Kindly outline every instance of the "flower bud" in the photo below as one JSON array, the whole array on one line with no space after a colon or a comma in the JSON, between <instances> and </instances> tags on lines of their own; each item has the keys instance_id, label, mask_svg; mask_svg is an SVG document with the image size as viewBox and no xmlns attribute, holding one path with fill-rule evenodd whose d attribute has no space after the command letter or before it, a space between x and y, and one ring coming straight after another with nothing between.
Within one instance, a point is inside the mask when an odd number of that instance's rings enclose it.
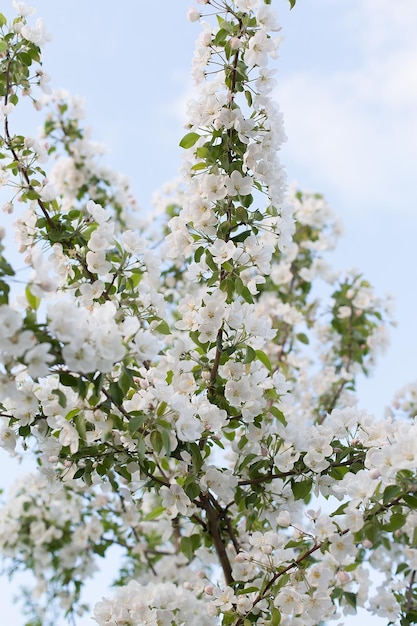
<instances>
[{"instance_id":1,"label":"flower bud","mask_svg":"<svg viewBox=\"0 0 417 626\"><path fill-rule=\"evenodd\" d=\"M290 513L286 510L282 510L284 511L280 511L276 519L277 524L281 527L285 528L289 526L290 526L291 522Z\"/></svg>"},{"instance_id":2,"label":"flower bud","mask_svg":"<svg viewBox=\"0 0 417 626\"><path fill-rule=\"evenodd\" d=\"M350 575L345 571L342 570L337 573L337 578L340 584L345 584L349 582L350 580Z\"/></svg>"},{"instance_id":3,"label":"flower bud","mask_svg":"<svg viewBox=\"0 0 417 626\"><path fill-rule=\"evenodd\" d=\"M201 16L201 15L194 7L190 7L187 14L187 19L191 22L195 22L199 20Z\"/></svg>"},{"instance_id":4,"label":"flower bud","mask_svg":"<svg viewBox=\"0 0 417 626\"><path fill-rule=\"evenodd\" d=\"M242 45L242 41L237 37L232 37L229 41L230 47L232 50L239 49Z\"/></svg>"},{"instance_id":5,"label":"flower bud","mask_svg":"<svg viewBox=\"0 0 417 626\"><path fill-rule=\"evenodd\" d=\"M5 213L9 214L13 213L13 209L14 209L12 202L8 202L3 205L2 210Z\"/></svg>"}]
</instances>

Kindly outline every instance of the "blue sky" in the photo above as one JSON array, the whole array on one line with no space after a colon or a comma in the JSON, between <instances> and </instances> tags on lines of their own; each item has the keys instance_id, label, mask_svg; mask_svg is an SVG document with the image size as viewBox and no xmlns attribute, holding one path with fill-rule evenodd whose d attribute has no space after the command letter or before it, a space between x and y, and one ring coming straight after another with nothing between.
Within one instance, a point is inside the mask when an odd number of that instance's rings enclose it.
<instances>
[{"instance_id":1,"label":"blue sky","mask_svg":"<svg viewBox=\"0 0 417 626\"><path fill-rule=\"evenodd\" d=\"M361 404L380 415L398 387L417 378L417 332L415 326L416 287L414 273L417 266L417 210L415 206L417 163L417 7L415 0L299 0L291 12L287 0L274 0L285 37L278 62L277 100L284 114L288 141L281 155L290 179L301 187L323 193L344 222L345 233L334 259L339 267L359 267L381 295L389 291L395 298L398 328L393 330L391 346L370 381L360 383ZM151 195L166 181L176 176L180 154L178 143L183 133L184 104L192 88L189 76L191 57L199 26L187 22L185 15L193 0L161 0L157 2L97 0L34 0L38 15L43 18L54 39L45 47L44 68L51 75L53 87L63 87L86 98L87 122L92 128L94 138L107 144L110 150L104 161L128 175L137 198L144 211L151 211ZM20 626L24 623L13 603L1 603L4 623ZM41 115L29 115L25 123L30 130L41 124ZM11 595L10 588L0 580L1 597ZM1 9L9 16L14 15L10 2ZM96 585L94 592L98 600L105 591ZM4 468L9 465L5 453L0 453ZM93 623L87 618L79 626Z\"/></svg>"}]
</instances>

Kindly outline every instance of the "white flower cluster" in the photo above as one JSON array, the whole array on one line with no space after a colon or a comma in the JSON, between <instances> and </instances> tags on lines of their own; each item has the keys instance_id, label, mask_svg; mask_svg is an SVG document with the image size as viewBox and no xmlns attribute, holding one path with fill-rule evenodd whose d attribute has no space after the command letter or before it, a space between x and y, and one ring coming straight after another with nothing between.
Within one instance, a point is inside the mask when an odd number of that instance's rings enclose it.
<instances>
[{"instance_id":1,"label":"white flower cluster","mask_svg":"<svg viewBox=\"0 0 417 626\"><path fill-rule=\"evenodd\" d=\"M203 600L199 600L193 592L183 586L177 586L171 583L150 583L143 585L131 580L126 586L119 589L112 600L104 599L95 606L93 619L101 626L117 626L121 624L129 624L133 626L180 626L186 625L198 624L202 626L213 626L218 622L207 615L206 604Z\"/></svg>"},{"instance_id":2,"label":"white flower cluster","mask_svg":"<svg viewBox=\"0 0 417 626\"><path fill-rule=\"evenodd\" d=\"M103 533L103 524L97 515L82 516L81 496L77 492L66 489L62 484L55 482L51 483L39 473L21 478L14 486L5 505L0 508L0 550L9 562L19 562L19 569L32 571L36 578L36 586L33 593L36 598L56 589L55 599L65 611L71 608L72 604L77 601L79 593L78 583L93 575L97 567L91 545L97 542Z\"/></svg>"},{"instance_id":3,"label":"white flower cluster","mask_svg":"<svg viewBox=\"0 0 417 626\"><path fill-rule=\"evenodd\" d=\"M196 231L210 238L214 236L219 220L215 206L226 198L235 199L254 193L255 183L265 189L272 206L279 207L279 214L269 218L268 228L279 234L281 248L289 244L293 233L292 208L284 203L285 177L277 157L277 152L285 138L281 115L277 111L270 95L273 84L272 71L266 68L269 57L275 55L280 39L273 39L266 33L268 29L278 30L271 7L259 4L255 10L256 29L241 29L238 36L229 40L237 59L240 55L252 77L243 82L249 92L254 114L245 116L245 105L237 106L236 77L231 67L224 71L215 70L213 79L209 80L206 71L212 59L223 52L221 46L215 43L221 27L211 27L207 22L197 43L193 65L193 74L198 83L206 79L199 87L199 99L190 101L188 108L188 129L199 139L193 151L196 171L189 181L181 215L171 220L171 233L168 239L167 253L173 258L190 253L191 236L188 232L187 224L191 224ZM201 151L209 151L207 142L213 130L220 136L230 136L235 132L243 153L227 168L223 163L221 169L202 167ZM218 264L233 258L243 265L247 262L247 252L243 244L217 239L213 244L212 252ZM186 177L193 172L193 161L186 160L183 170ZM251 245L262 246L261 242L253 241ZM243 10L237 4L235 10ZM259 76L255 81L254 72ZM229 79L228 70L233 75Z\"/></svg>"}]
</instances>

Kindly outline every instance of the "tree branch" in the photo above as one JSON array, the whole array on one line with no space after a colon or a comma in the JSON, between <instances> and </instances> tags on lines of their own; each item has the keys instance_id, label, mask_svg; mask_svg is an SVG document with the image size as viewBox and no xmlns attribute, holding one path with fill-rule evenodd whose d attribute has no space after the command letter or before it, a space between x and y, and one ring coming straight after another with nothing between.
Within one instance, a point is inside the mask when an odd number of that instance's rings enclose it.
<instances>
[{"instance_id":1,"label":"tree branch","mask_svg":"<svg viewBox=\"0 0 417 626\"><path fill-rule=\"evenodd\" d=\"M226 550L225 544L221 534L220 525L220 516L214 507L208 495L200 494L199 499L196 503L202 507L206 512L208 521L208 531L212 539L220 564L222 568L226 584L229 585L233 583L232 569Z\"/></svg>"}]
</instances>

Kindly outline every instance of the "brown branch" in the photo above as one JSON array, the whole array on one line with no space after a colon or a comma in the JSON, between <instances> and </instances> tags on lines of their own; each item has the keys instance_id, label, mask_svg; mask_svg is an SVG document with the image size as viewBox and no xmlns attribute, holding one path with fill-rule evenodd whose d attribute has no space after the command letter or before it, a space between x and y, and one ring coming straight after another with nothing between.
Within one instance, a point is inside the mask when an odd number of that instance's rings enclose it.
<instances>
[{"instance_id":1,"label":"brown branch","mask_svg":"<svg viewBox=\"0 0 417 626\"><path fill-rule=\"evenodd\" d=\"M38 193L31 183L27 167L20 158L13 145L12 139L9 128L8 117L6 114L4 122L4 131L6 144L12 155L14 160L18 165L19 170L28 190ZM60 231L60 225L52 220L44 202L38 197L36 201L44 216L50 228L55 231ZM6 83L4 99L5 106L7 105L9 98L9 94L11 90L10 77L10 72L12 59L9 57L5 72L6 78ZM88 269L85 259L77 253L76 258L82 267L86 275L92 283L97 279ZM103 296L106 300L110 300L108 292L110 288L113 284L118 274L116 273L111 284L103 294Z\"/></svg>"},{"instance_id":2,"label":"brown branch","mask_svg":"<svg viewBox=\"0 0 417 626\"><path fill-rule=\"evenodd\" d=\"M176 552L176 553L180 552L181 548L180 541L181 543L181 536L180 517L178 514L176 517L171 520L171 524L173 531L173 541Z\"/></svg>"},{"instance_id":3,"label":"brown branch","mask_svg":"<svg viewBox=\"0 0 417 626\"><path fill-rule=\"evenodd\" d=\"M205 521L198 516L197 514L193 514L190 518L190 520L201 526L204 532L208 532L208 527ZM195 502L198 506L198 502L194 501Z\"/></svg>"},{"instance_id":4,"label":"brown branch","mask_svg":"<svg viewBox=\"0 0 417 626\"><path fill-rule=\"evenodd\" d=\"M220 363L221 353L222 353L221 346L222 338L223 334L223 330L221 327L218 331L217 338L216 354L213 362L213 366L210 373L209 391L212 391L217 375Z\"/></svg>"},{"instance_id":5,"label":"brown branch","mask_svg":"<svg viewBox=\"0 0 417 626\"><path fill-rule=\"evenodd\" d=\"M349 381L344 378L342 381L333 393L329 403L324 410L321 416L318 418L316 423L320 425L324 422L328 414L330 414L336 406L342 392ZM349 336L350 338L347 363L346 362L345 368L346 372L349 372L353 361L353 326L352 321L354 313L351 307L351 314L349 318Z\"/></svg>"},{"instance_id":6,"label":"brown branch","mask_svg":"<svg viewBox=\"0 0 417 626\"><path fill-rule=\"evenodd\" d=\"M241 626L244 622L247 616L251 614L254 607L265 597L267 593L278 579L292 569L296 568L307 558L313 553L319 549L320 549L324 542L316 543L310 549L303 553L295 560L287 566L277 572L270 580L262 591L260 591L258 595L253 602L251 610L243 616L239 617L233 626Z\"/></svg>"},{"instance_id":7,"label":"brown branch","mask_svg":"<svg viewBox=\"0 0 417 626\"><path fill-rule=\"evenodd\" d=\"M145 550L144 555L149 568L154 576L156 576L157 575L153 565L148 555ZM141 542L139 535L135 527L131 525L130 524L130 528L137 543L138 544L142 543ZM126 513L125 501L123 496L119 491L117 494L119 497L122 509L123 512Z\"/></svg>"},{"instance_id":8,"label":"brown branch","mask_svg":"<svg viewBox=\"0 0 417 626\"><path fill-rule=\"evenodd\" d=\"M75 257L79 263L82 267L85 273L91 282L93 284L96 280L96 276L88 269L86 261L81 255L77 253ZM107 300L109 299L108 294L106 298ZM105 295L105 291L104 293L101 295Z\"/></svg>"},{"instance_id":9,"label":"brown branch","mask_svg":"<svg viewBox=\"0 0 417 626\"><path fill-rule=\"evenodd\" d=\"M226 585L231 585L234 580L232 574L232 569L226 550L225 544L221 534L220 525L220 515L213 505L208 495L200 494L197 504L206 511L208 522L208 530L212 539L224 576Z\"/></svg>"},{"instance_id":10,"label":"brown branch","mask_svg":"<svg viewBox=\"0 0 417 626\"><path fill-rule=\"evenodd\" d=\"M14 159L18 165L19 170L23 177L28 189L37 193L30 181L26 166L24 164L20 159L12 144L12 140L9 129L8 118L6 114L4 122L4 130L6 143ZM11 88L10 81L10 71L12 59L9 57L5 73L6 77L6 81L4 101L5 105L7 105ZM42 200L38 197L37 203L41 210L50 227L55 230L57 229L57 225L52 220Z\"/></svg>"},{"instance_id":11,"label":"brown branch","mask_svg":"<svg viewBox=\"0 0 417 626\"><path fill-rule=\"evenodd\" d=\"M293 476L300 476L303 474L298 470L291 470L293 471L271 473L257 478L251 479L242 480L238 482L238 486L253 485L261 484L264 482L268 482L273 480L277 478L285 478ZM334 468L348 466L354 464L355 462L363 460L365 457L365 453L359 453L358 455L346 461L336 462L330 463L329 467ZM311 474L313 471L308 468Z\"/></svg>"},{"instance_id":12,"label":"brown branch","mask_svg":"<svg viewBox=\"0 0 417 626\"><path fill-rule=\"evenodd\" d=\"M240 545L237 538L235 531L233 527L229 516L227 512L227 507L223 508L213 496L208 492L208 497L210 501L214 507L218 512L221 518L225 522L229 536L232 541L237 554L240 550Z\"/></svg>"},{"instance_id":13,"label":"brown branch","mask_svg":"<svg viewBox=\"0 0 417 626\"><path fill-rule=\"evenodd\" d=\"M279 370L280 365L283 361L285 345L290 334L291 325L286 323L286 327L284 332L282 333L282 337L278 347L278 354L277 356L278 360L277 364L272 373L273 373ZM290 269L292 276L288 289L287 293L288 297L292 295L295 287L296 279L296 271L297 267L295 261L294 261Z\"/></svg>"},{"instance_id":14,"label":"brown branch","mask_svg":"<svg viewBox=\"0 0 417 626\"><path fill-rule=\"evenodd\" d=\"M329 403L323 411L322 415L316 420L316 424L320 425L324 422L326 418L333 410L336 406L337 402L339 399L342 392L349 381L350 380L345 379L344 378L334 392L331 398ZM346 367L346 371L349 372L349 367L351 362L350 361Z\"/></svg>"},{"instance_id":15,"label":"brown branch","mask_svg":"<svg viewBox=\"0 0 417 626\"><path fill-rule=\"evenodd\" d=\"M240 545L236 536L236 534L231 522L230 518L227 514L225 510L223 510L223 518L226 524L227 530L232 542L236 552L237 554L240 550Z\"/></svg>"},{"instance_id":16,"label":"brown branch","mask_svg":"<svg viewBox=\"0 0 417 626\"><path fill-rule=\"evenodd\" d=\"M217 343L215 356L212 368L210 374L209 391L213 389L214 383L218 372L222 350L221 348L223 333L223 329L222 327L218 330L217 339ZM232 108L235 93L236 83L236 73L239 56L239 50L237 50L234 57L232 75L232 83L229 91L230 97L228 105L228 108ZM233 204L232 199L229 197L227 212L229 220ZM229 148L228 149L228 158L230 165L233 161L233 157ZM224 278L225 274L224 270L220 270L220 283ZM225 235L225 241L228 241L230 236L230 230ZM228 129L227 134L230 139L231 136L231 129Z\"/></svg>"},{"instance_id":17,"label":"brown branch","mask_svg":"<svg viewBox=\"0 0 417 626\"><path fill-rule=\"evenodd\" d=\"M412 592L416 574L416 570L413 570L411 575L409 584L407 588L407 591L406 596L407 600L406 609L408 613L411 610L412 606Z\"/></svg>"}]
</instances>

